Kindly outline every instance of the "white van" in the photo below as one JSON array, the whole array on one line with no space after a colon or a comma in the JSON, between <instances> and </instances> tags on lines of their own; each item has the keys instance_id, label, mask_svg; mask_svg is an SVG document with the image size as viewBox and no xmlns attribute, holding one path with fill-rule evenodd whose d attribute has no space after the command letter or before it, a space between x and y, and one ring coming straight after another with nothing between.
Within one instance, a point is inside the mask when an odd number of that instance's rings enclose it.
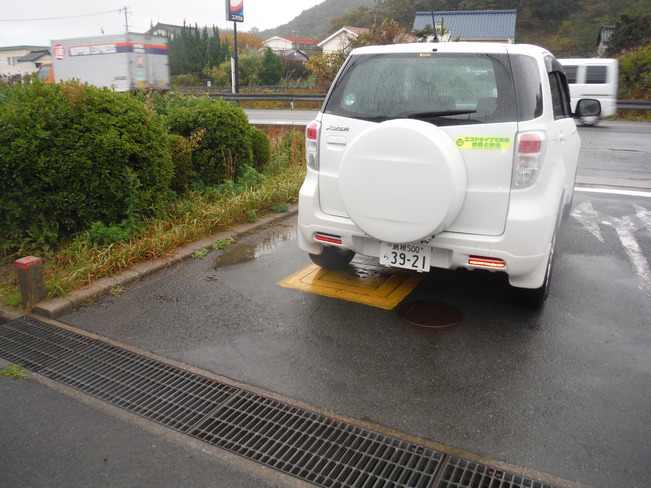
<instances>
[{"instance_id":1,"label":"white van","mask_svg":"<svg viewBox=\"0 0 651 488\"><path fill-rule=\"evenodd\" d=\"M576 58L574 59L558 59L565 71L570 89L572 110L575 110L577 101L583 98L598 99L601 103L601 118L612 116L616 111L618 84L618 61L614 59L586 58ZM598 122L599 117L582 117L581 122L585 125L593 125Z\"/></svg>"}]
</instances>

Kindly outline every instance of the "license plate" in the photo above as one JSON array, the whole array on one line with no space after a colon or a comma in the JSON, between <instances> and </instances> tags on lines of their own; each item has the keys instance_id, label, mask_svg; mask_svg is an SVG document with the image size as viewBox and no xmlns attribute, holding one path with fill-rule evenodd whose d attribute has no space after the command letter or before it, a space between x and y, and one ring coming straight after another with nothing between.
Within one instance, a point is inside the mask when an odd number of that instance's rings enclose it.
<instances>
[{"instance_id":1,"label":"license plate","mask_svg":"<svg viewBox=\"0 0 651 488\"><path fill-rule=\"evenodd\" d=\"M429 271L430 267L431 251L431 247L420 243L400 244L395 244L380 242L380 264L387 266L409 269L421 272Z\"/></svg>"}]
</instances>

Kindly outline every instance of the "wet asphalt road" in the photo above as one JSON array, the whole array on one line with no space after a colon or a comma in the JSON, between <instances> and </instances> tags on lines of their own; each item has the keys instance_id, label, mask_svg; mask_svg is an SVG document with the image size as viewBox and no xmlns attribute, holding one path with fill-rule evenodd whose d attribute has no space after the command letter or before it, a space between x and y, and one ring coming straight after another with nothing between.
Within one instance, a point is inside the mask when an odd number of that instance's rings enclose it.
<instances>
[{"instance_id":1,"label":"wet asphalt road","mask_svg":"<svg viewBox=\"0 0 651 488\"><path fill-rule=\"evenodd\" d=\"M63 317L61 321L135 347L341 414L440 442L466 451L600 487L643 486L651 473L651 409L650 304L651 290L635 272L615 230L606 226L601 244L573 217L561 231L553 288L545 309L540 314L514 305L507 283L498 275L480 272L434 271L406 300L437 299L459 308L463 315L460 323L447 329L424 329L403 322L397 313L278 287L277 282L310 263L307 257L296 249L294 219L247 237L225 251L216 251L138 283L118 297L106 297L97 304ZM577 192L575 206L590 202L595 208L621 218L632 210L633 203L651 210L651 200ZM651 235L639 232L645 255L651 255Z\"/></svg>"},{"instance_id":2,"label":"wet asphalt road","mask_svg":"<svg viewBox=\"0 0 651 488\"><path fill-rule=\"evenodd\" d=\"M402 322L397 313L284 288L276 283L311 262L296 246L295 217L241 239L234 246L185 263L137 283L120 295L104 297L98 303L60 318L61 322L158 355L346 416L422 437L473 453L597 487L646 487L651 476L651 275L647 274L651 253L651 232L645 212L651 212L651 197L577 191L573 215L560 231L552 292L542 313L515 306L505 279L489 272L433 271L406 300L437 299L459 308L463 317L457 325L443 329L425 329ZM631 137L630 144L613 153L597 128L581 136L592 146L582 164L585 176L631 178L620 171L609 175L608 158L631 155L629 149L649 133ZM650 169L640 163L642 175Z\"/></svg>"}]
</instances>

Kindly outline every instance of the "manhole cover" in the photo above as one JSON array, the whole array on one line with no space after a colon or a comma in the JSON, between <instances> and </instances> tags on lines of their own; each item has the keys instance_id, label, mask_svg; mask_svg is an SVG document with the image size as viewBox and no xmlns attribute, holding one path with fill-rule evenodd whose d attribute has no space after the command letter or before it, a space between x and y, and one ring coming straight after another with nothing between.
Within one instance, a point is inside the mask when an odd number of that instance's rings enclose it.
<instances>
[{"instance_id":1,"label":"manhole cover","mask_svg":"<svg viewBox=\"0 0 651 488\"><path fill-rule=\"evenodd\" d=\"M414 325L433 328L441 328L450 326L459 322L461 318L461 312L456 308L442 302L427 300L421 300L403 304L399 310L399 316L404 320Z\"/></svg>"}]
</instances>

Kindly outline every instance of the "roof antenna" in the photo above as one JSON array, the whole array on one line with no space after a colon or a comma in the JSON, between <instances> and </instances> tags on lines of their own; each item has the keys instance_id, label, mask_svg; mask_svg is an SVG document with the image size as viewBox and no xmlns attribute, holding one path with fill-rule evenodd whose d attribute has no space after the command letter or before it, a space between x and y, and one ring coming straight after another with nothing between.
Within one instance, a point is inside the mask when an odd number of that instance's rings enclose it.
<instances>
[{"instance_id":1,"label":"roof antenna","mask_svg":"<svg viewBox=\"0 0 651 488\"><path fill-rule=\"evenodd\" d=\"M439 38L438 38L436 26L435 19L434 11L431 11L432 22L434 34L433 41L431 42L437 43L439 42Z\"/></svg>"}]
</instances>

